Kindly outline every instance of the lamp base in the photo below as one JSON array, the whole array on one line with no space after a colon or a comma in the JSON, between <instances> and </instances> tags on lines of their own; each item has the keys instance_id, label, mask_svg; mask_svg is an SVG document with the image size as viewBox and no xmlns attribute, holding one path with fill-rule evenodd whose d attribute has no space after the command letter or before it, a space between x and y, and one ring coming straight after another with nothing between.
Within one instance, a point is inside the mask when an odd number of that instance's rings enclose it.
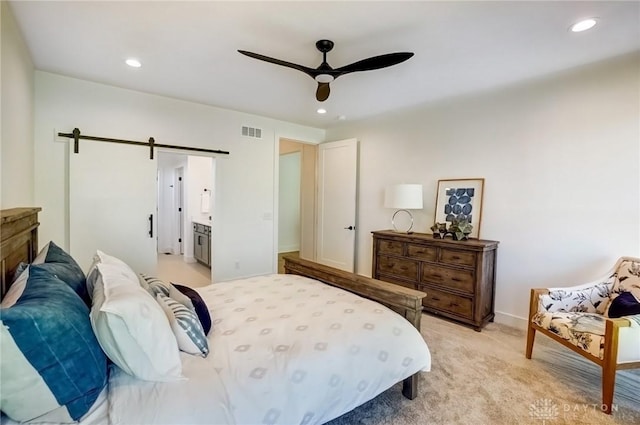
<instances>
[{"instance_id":1,"label":"lamp base","mask_svg":"<svg viewBox=\"0 0 640 425\"><path fill-rule=\"evenodd\" d=\"M405 209L401 209L396 211L392 217L392 223L393 231L397 233L409 234L413 233L412 229L414 223L412 214L407 210ZM409 216L410 220L410 224L408 228L409 229L404 230L398 229L396 226L395 221L396 217L400 212L404 212L405 213Z\"/></svg>"}]
</instances>

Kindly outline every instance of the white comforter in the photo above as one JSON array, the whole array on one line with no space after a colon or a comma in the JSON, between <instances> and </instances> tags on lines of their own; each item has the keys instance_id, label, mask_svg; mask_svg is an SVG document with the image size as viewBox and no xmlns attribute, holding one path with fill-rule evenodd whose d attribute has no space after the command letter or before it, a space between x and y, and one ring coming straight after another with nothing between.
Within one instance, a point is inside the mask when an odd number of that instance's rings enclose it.
<instances>
[{"instance_id":1,"label":"white comforter","mask_svg":"<svg viewBox=\"0 0 640 425\"><path fill-rule=\"evenodd\" d=\"M182 353L184 381L169 383L155 383L139 381L112 365L108 389L108 423L116 424L321 424L339 416L364 403L403 379L419 371L429 371L431 362L429 351L420 333L398 314L379 304L310 279L293 275L272 275L216 284L198 289L209 308L213 321L213 328L209 335L211 353L206 359Z\"/></svg>"}]
</instances>

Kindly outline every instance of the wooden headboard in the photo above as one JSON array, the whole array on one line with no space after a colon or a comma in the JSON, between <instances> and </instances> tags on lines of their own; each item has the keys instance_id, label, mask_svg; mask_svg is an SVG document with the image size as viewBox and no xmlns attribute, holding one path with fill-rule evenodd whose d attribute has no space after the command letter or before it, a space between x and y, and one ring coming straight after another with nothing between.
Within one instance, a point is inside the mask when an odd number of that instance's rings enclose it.
<instances>
[{"instance_id":1,"label":"wooden headboard","mask_svg":"<svg viewBox=\"0 0 640 425\"><path fill-rule=\"evenodd\" d=\"M29 263L36 257L38 248L38 238L37 229L39 225L37 214L42 208L13 208L11 209L0 210L0 297L4 296L13 281L17 267L22 262Z\"/></svg>"}]
</instances>

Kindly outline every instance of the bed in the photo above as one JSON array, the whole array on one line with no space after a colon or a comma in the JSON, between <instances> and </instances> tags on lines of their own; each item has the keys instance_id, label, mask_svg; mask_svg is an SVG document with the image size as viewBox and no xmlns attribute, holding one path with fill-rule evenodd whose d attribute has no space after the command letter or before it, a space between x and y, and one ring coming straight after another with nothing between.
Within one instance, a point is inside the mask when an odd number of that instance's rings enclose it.
<instances>
[{"instance_id":1,"label":"bed","mask_svg":"<svg viewBox=\"0 0 640 425\"><path fill-rule=\"evenodd\" d=\"M285 275L270 275L214 284L196 290L210 312L213 326L207 337L209 355L205 357L179 352L180 378L169 382L143 380L126 373L123 368L109 361L106 384L94 393L79 421L82 425L108 424L321 424L340 416L402 381L402 393L411 400L418 395L418 374L431 368L430 353L419 331L423 293L339 270L301 259L285 258ZM37 216L40 208L2 210L1 252L3 297L16 277L20 262L30 263L42 255L37 253ZM76 422L68 418L48 415L35 422L58 423ZM0 393L5 411L8 387L4 381ZM3 413L2 424L16 423Z\"/></svg>"}]
</instances>

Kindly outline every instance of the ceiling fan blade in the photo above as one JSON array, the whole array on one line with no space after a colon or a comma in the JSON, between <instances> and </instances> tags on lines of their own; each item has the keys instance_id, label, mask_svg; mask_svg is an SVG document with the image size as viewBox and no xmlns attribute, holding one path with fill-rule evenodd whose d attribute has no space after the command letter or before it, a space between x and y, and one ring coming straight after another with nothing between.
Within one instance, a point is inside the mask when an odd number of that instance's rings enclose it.
<instances>
[{"instance_id":1,"label":"ceiling fan blade","mask_svg":"<svg viewBox=\"0 0 640 425\"><path fill-rule=\"evenodd\" d=\"M372 57L358 61L348 65L333 70L340 75L347 74L353 72L374 70L395 65L405 61L412 57L415 54L411 52L398 52Z\"/></svg>"},{"instance_id":2,"label":"ceiling fan blade","mask_svg":"<svg viewBox=\"0 0 640 425\"><path fill-rule=\"evenodd\" d=\"M321 102L324 101L329 97L330 91L329 83L318 83L318 85L316 93L316 99Z\"/></svg>"},{"instance_id":3,"label":"ceiling fan blade","mask_svg":"<svg viewBox=\"0 0 640 425\"><path fill-rule=\"evenodd\" d=\"M317 72L315 69L293 63L273 58L255 53L242 50L238 50L238 52L246 56L256 59L268 62L286 67L292 68L303 72L308 75L314 78Z\"/></svg>"}]
</instances>

